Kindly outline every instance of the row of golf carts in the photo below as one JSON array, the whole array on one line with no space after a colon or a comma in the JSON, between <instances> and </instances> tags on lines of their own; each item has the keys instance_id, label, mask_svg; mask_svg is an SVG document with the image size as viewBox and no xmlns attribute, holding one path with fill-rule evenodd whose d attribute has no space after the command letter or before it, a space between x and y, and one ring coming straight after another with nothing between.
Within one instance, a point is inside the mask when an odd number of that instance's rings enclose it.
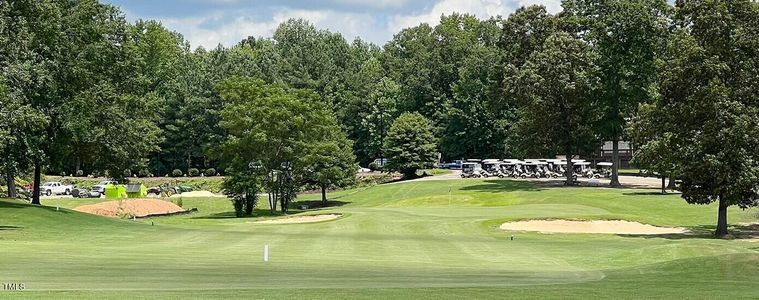
<instances>
[{"instance_id":1,"label":"row of golf carts","mask_svg":"<svg viewBox=\"0 0 759 300\"><path fill-rule=\"evenodd\" d=\"M529 160L507 159L503 160L493 159L488 159L484 160L468 160L462 164L461 178L483 178L494 177L505 178L509 177L514 178L557 178L566 176L567 161L559 159L533 159ZM596 163L595 169L590 162L583 160L572 160L574 178L582 177L591 178L607 178L611 177L612 163L604 162Z\"/></svg>"}]
</instances>

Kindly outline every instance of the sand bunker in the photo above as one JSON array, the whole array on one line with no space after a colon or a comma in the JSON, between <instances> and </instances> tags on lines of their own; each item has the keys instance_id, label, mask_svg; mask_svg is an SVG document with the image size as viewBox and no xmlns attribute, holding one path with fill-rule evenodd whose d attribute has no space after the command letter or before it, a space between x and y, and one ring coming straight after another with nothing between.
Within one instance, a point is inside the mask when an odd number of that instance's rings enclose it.
<instances>
[{"instance_id":1,"label":"sand bunker","mask_svg":"<svg viewBox=\"0 0 759 300\"><path fill-rule=\"evenodd\" d=\"M589 233L612 234L649 235L686 233L687 230L680 228L674 228L660 227L628 221L581 221L559 220L529 220L531 221L509 222L505 223L500 226L501 230L520 231L533 231L545 233Z\"/></svg>"},{"instance_id":2,"label":"sand bunker","mask_svg":"<svg viewBox=\"0 0 759 300\"><path fill-rule=\"evenodd\" d=\"M322 215L317 215L299 216L286 218L267 220L255 222L253 223L262 224L289 224L310 223L324 221L333 220L338 218L342 215L336 214L324 214Z\"/></svg>"},{"instance_id":3,"label":"sand bunker","mask_svg":"<svg viewBox=\"0 0 759 300\"><path fill-rule=\"evenodd\" d=\"M74 209L76 211L110 217L117 217L130 216L143 217L151 215L168 214L182 212L185 210L171 202L153 199L136 199L134 200L112 201L80 206Z\"/></svg>"},{"instance_id":4,"label":"sand bunker","mask_svg":"<svg viewBox=\"0 0 759 300\"><path fill-rule=\"evenodd\" d=\"M209 191L193 191L191 192L187 192L179 194L172 195L170 198L201 198L220 197L227 197L223 195L218 195L213 193Z\"/></svg>"}]
</instances>

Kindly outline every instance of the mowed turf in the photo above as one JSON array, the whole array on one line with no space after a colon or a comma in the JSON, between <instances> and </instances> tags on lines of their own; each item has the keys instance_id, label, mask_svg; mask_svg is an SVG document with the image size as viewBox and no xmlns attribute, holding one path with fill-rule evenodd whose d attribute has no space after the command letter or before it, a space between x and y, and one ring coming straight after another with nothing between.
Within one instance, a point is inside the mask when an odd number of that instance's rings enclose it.
<instances>
[{"instance_id":1,"label":"mowed turf","mask_svg":"<svg viewBox=\"0 0 759 300\"><path fill-rule=\"evenodd\" d=\"M716 206L689 206L677 195L657 195L655 190L588 188L545 188L526 182L502 180L455 180L400 183L329 194L337 206L301 214L339 213L344 216L338 220L308 224L255 224L258 220L275 217L266 215L266 200L261 202L260 218L232 218L230 201L223 199L183 199L184 207L198 207L198 214L133 221L103 218L74 212L68 209L98 200L47 200L44 207L34 207L14 201L0 201L0 282L23 282L27 290L14 292L0 291L0 297L97 299L114 298L204 298L213 297L265 299L364 299L411 298L415 299L510 298L755 298L759 293L759 241L747 238L728 240L712 239L709 234L715 222ZM582 234L546 234L502 231L497 228L504 221L549 218L594 219L622 219L657 225L687 227L694 235L635 236ZM741 228L740 224L759 222L756 210L730 209L730 222ZM270 246L270 262L262 260L264 244ZM320 195L301 195L299 201L317 200Z\"/></svg>"}]
</instances>

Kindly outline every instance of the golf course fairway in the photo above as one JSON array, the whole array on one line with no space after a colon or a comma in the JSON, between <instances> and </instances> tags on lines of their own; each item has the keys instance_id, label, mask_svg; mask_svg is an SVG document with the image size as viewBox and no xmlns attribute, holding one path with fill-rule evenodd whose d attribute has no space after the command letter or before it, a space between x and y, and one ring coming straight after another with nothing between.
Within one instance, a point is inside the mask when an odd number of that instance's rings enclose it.
<instances>
[{"instance_id":1,"label":"golf course fairway","mask_svg":"<svg viewBox=\"0 0 759 300\"><path fill-rule=\"evenodd\" d=\"M302 212L294 210L298 215L339 214L337 219L301 224L264 224L256 221L281 217L269 215L265 198L260 201L255 218L233 218L231 202L223 198L183 198L183 208L199 208L196 214L133 220L108 218L71 211L75 207L100 201L71 199L46 200L40 208L15 200L0 200L0 282L24 284L24 290L0 291L0 298L108 299L113 298L155 298L186 299L216 297L255 299L389 299L578 298L734 299L759 297L759 238L745 233L749 224L759 222L758 211L730 208L729 215L733 239L716 239L711 236L716 220L716 206L689 205L677 195L658 195L654 189L549 188L522 181L498 180L443 180L400 183L330 193L331 208ZM505 231L498 227L505 222L534 219L623 220L664 227L686 228L689 233L661 235L570 234ZM299 195L298 202L317 201L320 195ZM269 261L263 259L264 246L269 245Z\"/></svg>"}]
</instances>

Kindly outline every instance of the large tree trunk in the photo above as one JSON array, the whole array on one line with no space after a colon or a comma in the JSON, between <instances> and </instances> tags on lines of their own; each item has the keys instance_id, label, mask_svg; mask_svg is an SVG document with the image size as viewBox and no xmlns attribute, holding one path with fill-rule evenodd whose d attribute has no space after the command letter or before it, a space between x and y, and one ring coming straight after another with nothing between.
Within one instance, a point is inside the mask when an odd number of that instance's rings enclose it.
<instances>
[{"instance_id":1,"label":"large tree trunk","mask_svg":"<svg viewBox=\"0 0 759 300\"><path fill-rule=\"evenodd\" d=\"M667 184L667 189L674 190L676 190L676 184L675 179L672 175L671 177L670 175L668 185Z\"/></svg>"},{"instance_id":2,"label":"large tree trunk","mask_svg":"<svg viewBox=\"0 0 759 300\"><path fill-rule=\"evenodd\" d=\"M727 223L727 210L728 206L725 200L720 196L719 205L718 218L717 227L715 233L716 236L720 237L724 236L728 234Z\"/></svg>"},{"instance_id":3,"label":"large tree trunk","mask_svg":"<svg viewBox=\"0 0 759 300\"><path fill-rule=\"evenodd\" d=\"M32 204L39 205L41 204L40 200L40 196L41 174L41 168L39 162L35 162L34 167L34 180L33 187Z\"/></svg>"},{"instance_id":4,"label":"large tree trunk","mask_svg":"<svg viewBox=\"0 0 759 300\"><path fill-rule=\"evenodd\" d=\"M327 204L326 189L326 185L321 185L322 202L325 207Z\"/></svg>"},{"instance_id":5,"label":"large tree trunk","mask_svg":"<svg viewBox=\"0 0 759 300\"><path fill-rule=\"evenodd\" d=\"M612 172L610 185L613 186L621 186L619 179L619 137L615 136L612 143L613 143L612 162Z\"/></svg>"},{"instance_id":6,"label":"large tree trunk","mask_svg":"<svg viewBox=\"0 0 759 300\"><path fill-rule=\"evenodd\" d=\"M277 202L275 193L270 192L269 194L268 192L268 198L270 206L270 210L272 214L275 214L276 212Z\"/></svg>"},{"instance_id":7,"label":"large tree trunk","mask_svg":"<svg viewBox=\"0 0 759 300\"><path fill-rule=\"evenodd\" d=\"M565 172L566 176L566 185L570 186L574 185L574 171L573 167L572 156L571 154L567 154L567 164Z\"/></svg>"},{"instance_id":8,"label":"large tree trunk","mask_svg":"<svg viewBox=\"0 0 759 300\"><path fill-rule=\"evenodd\" d=\"M666 178L663 174L661 177L661 192L662 194L666 194Z\"/></svg>"},{"instance_id":9,"label":"large tree trunk","mask_svg":"<svg viewBox=\"0 0 759 300\"><path fill-rule=\"evenodd\" d=\"M7 178L8 198L13 199L17 197L16 193L15 176L13 170L9 170L5 173L7 173Z\"/></svg>"}]
</instances>

